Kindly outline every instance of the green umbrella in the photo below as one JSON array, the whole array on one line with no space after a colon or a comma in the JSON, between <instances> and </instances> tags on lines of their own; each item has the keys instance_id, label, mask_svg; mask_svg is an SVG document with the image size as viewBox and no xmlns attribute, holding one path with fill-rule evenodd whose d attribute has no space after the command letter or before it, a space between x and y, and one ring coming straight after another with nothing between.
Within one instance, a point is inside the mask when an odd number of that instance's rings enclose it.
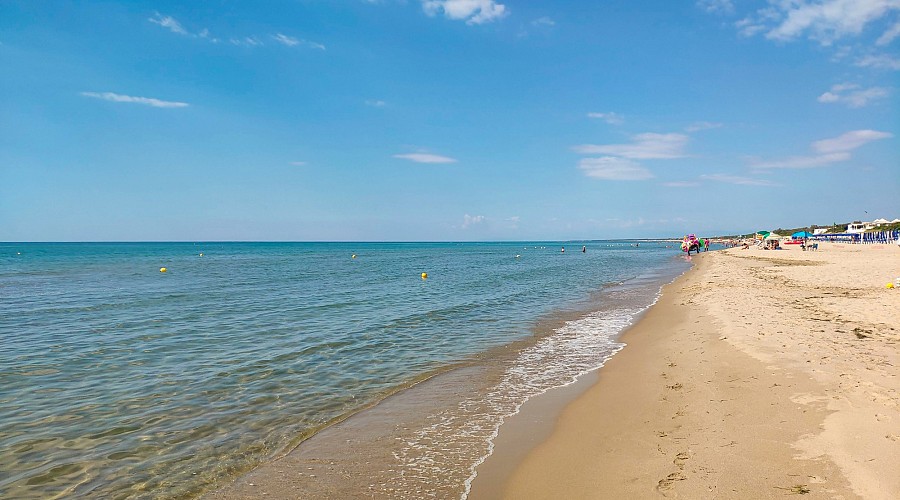
<instances>
[{"instance_id":1,"label":"green umbrella","mask_svg":"<svg viewBox=\"0 0 900 500\"><path fill-rule=\"evenodd\" d=\"M756 234L758 234L764 237L764 238L771 234L771 233L772 232L763 230L764 231L757 231Z\"/></svg>"}]
</instances>

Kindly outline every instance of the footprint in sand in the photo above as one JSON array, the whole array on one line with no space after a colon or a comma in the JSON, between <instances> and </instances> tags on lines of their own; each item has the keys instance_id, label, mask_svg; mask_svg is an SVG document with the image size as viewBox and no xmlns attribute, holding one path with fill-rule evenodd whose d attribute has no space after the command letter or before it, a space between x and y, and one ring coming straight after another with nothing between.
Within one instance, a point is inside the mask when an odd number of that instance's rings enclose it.
<instances>
[{"instance_id":1,"label":"footprint in sand","mask_svg":"<svg viewBox=\"0 0 900 500\"><path fill-rule=\"evenodd\" d=\"M673 484L677 481L682 481L688 479L682 471L677 471L670 474L663 479L659 480L657 490L664 493L664 492L673 489Z\"/></svg>"}]
</instances>

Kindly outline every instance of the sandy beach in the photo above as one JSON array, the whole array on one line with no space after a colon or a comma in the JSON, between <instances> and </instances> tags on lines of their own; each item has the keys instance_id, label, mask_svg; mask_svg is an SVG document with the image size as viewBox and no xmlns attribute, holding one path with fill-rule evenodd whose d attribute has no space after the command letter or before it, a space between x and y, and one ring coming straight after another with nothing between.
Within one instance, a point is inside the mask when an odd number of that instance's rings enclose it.
<instances>
[{"instance_id":1,"label":"sandy beach","mask_svg":"<svg viewBox=\"0 0 900 500\"><path fill-rule=\"evenodd\" d=\"M548 438L533 448L508 473L491 474L489 468L474 481L471 498L646 498L656 496L679 498L776 498L803 493L808 498L900 498L900 320L900 290L884 288L900 274L900 249L895 245L820 244L819 250L804 252L796 247L775 251L732 249L695 256L693 269L665 288L660 300L622 339L628 345L599 371L596 383L563 410ZM525 407L519 419L534 418ZM496 454L502 457L502 430Z\"/></svg>"}]
</instances>

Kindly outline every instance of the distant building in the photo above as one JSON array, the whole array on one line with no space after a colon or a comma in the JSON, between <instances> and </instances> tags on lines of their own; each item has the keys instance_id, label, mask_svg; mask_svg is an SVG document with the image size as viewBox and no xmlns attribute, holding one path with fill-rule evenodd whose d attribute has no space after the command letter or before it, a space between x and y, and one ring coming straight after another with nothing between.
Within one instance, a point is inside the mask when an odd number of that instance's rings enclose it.
<instances>
[{"instance_id":1,"label":"distant building","mask_svg":"<svg viewBox=\"0 0 900 500\"><path fill-rule=\"evenodd\" d=\"M879 218L869 222L862 222L858 221L848 224L846 232L849 233L864 233L865 231L874 229L878 226L900 222L900 219L896 219L892 221L883 218Z\"/></svg>"}]
</instances>

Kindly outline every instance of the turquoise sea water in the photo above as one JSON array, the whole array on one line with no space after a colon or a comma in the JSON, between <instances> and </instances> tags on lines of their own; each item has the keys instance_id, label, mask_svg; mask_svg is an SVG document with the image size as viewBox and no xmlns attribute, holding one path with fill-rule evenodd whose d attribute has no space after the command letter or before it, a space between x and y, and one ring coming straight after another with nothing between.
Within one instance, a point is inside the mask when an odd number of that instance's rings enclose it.
<instances>
[{"instance_id":1,"label":"turquoise sea water","mask_svg":"<svg viewBox=\"0 0 900 500\"><path fill-rule=\"evenodd\" d=\"M652 301L661 284L687 268L676 249L652 242L601 241L597 242L487 243L0 243L0 497L39 498L78 496L157 498L195 496L259 463L332 419L377 400L404 384L507 343L533 336L536 322L560 311L601 311L605 299L602 290L612 284L640 283L629 296L628 314L615 318L615 334ZM490 390L512 395L541 376L531 375ZM542 374L552 372L551 362L522 351ZM588 315L582 327L559 335L585 335L597 321Z\"/></svg>"}]
</instances>

